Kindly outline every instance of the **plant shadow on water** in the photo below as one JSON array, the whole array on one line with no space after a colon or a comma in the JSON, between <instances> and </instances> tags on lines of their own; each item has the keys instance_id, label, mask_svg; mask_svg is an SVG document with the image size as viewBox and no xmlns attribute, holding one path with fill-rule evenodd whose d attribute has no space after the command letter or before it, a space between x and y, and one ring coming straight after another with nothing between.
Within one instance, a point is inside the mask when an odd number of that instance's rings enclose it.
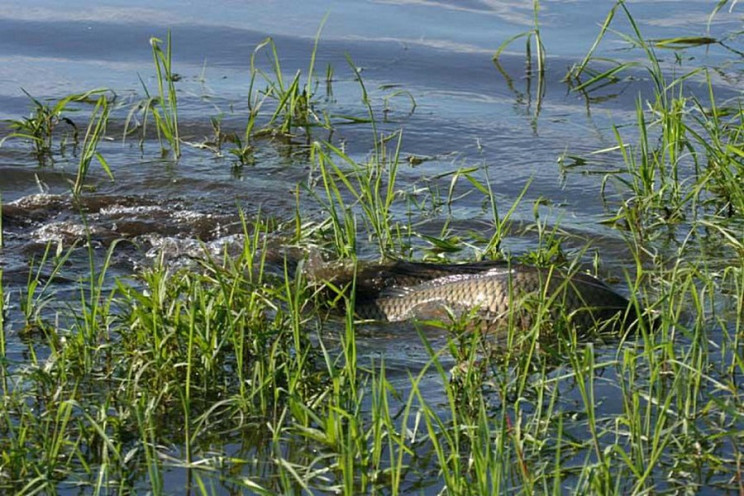
<instances>
[{"instance_id":1,"label":"plant shadow on water","mask_svg":"<svg viewBox=\"0 0 744 496\"><path fill-rule=\"evenodd\" d=\"M415 95L391 86L371 91L350 57L346 75L328 67L324 87L315 71L320 31L315 36L307 71L287 76L276 42L267 38L252 52L247 109L189 127L182 118L172 40L150 39L158 91L130 102L102 89L73 95L48 105L32 97L32 116L11 122L2 146L29 142L41 193L2 202L0 285L0 490L22 494L57 493L256 493L424 494L742 492L741 476L744 283L742 160L744 121L739 100L719 101L710 69L665 67L656 52L719 45L738 58L730 40L702 36L646 40L624 1L612 8L586 58L565 76L567 87L590 107L645 78L644 93L638 95L634 125L612 126L613 145L593 152L566 150L560 161L562 173L600 172L594 184L607 209L603 221L620 239L589 244L580 228L559 225L545 197L529 200L529 180L509 199L497 194L489 167L458 164L442 172L442 156L405 155L405 135L394 118L414 120L419 108ZM570 273L607 274L603 242L626 257L609 281L627 296L631 315L650 315L625 332L579 329L569 307L542 288L522 303L496 332L481 332L479 308L442 310L443 320L383 324L359 322L363 267L374 260L477 261L506 259ZM124 136L124 147L163 168L156 177L165 184L182 180L175 172L192 153L230 163L235 181L275 174L287 180L282 196L225 215L225 207L119 194L108 153L115 128ZM503 42L492 59L511 91L515 84L501 64L512 41L526 38L527 90L530 122L534 133L545 106L548 59L535 0L531 30ZM596 55L606 37L615 32L642 59L629 63ZM339 110L330 96L344 84L357 90L361 104L350 112ZM350 137L367 135L364 155L351 152ZM71 194L51 194L41 177L54 179ZM48 172L59 163L74 167L57 178ZM352 275L341 283L333 277L334 266ZM262 157L282 156L281 165L262 165ZM622 19L630 35L613 28ZM705 96L687 91L704 87Z\"/></svg>"}]
</instances>

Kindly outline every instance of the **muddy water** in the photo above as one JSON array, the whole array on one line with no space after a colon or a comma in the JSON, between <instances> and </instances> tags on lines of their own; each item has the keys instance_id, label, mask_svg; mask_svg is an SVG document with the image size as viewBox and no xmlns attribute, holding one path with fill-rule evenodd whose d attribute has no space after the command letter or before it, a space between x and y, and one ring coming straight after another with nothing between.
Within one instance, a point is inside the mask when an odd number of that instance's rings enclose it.
<instances>
[{"instance_id":1,"label":"muddy water","mask_svg":"<svg viewBox=\"0 0 744 496\"><path fill-rule=\"evenodd\" d=\"M322 105L329 113L365 117L359 89L345 56L359 69L378 113L395 90L404 89L417 101L413 113L407 96L390 97L385 130L403 129L403 155L426 159L400 169L400 188L432 186L446 192L455 171L472 167L480 180L490 179L502 212L509 208L529 181L530 185L514 217L523 223L534 222L534 203L540 200L540 220L561 227L569 234L568 249L593 243L586 262L598 251L604 272L622 279L624 269L632 269L621 235L600 223L612 212L600 197L601 174L562 173L555 160L564 152L579 154L615 145L612 127L634 122L636 95L651 92L648 78L640 68L633 83L604 91L601 101L589 103L560 82L568 67L582 60L609 8L591 0L542 2L541 29L549 57L544 94L538 94L536 78L525 78L523 44L520 40L501 58L506 79L490 60L502 40L531 28L531 4L521 1L338 1L184 2L178 1L101 3L6 0L0 7L0 119L16 119L27 114L30 104L21 87L41 101L100 87L112 88L122 103L143 97L140 78L151 88L156 87L148 38L172 31L182 133L187 141L200 143L212 134L209 117L220 117L225 129L239 130L245 121L250 58L255 46L270 34L275 39L286 76L307 68L314 34L327 14L316 65L322 80L328 63L335 68L332 93ZM99 147L114 172L115 182L95 167L88 179L93 190L77 205L68 195L78 162L71 148L40 165L27 144L13 139L0 147L0 192L4 208L3 225L5 244L0 257L6 290L14 295L25 284L30 259L40 256L50 242L54 250L90 240L98 257L116 240L124 239L114 257L114 270L123 276L163 251L176 261L182 256L198 256L202 243L216 250L239 241L238 210L291 220L295 211L294 188L309 179L308 153L300 145L290 147L267 140L257 146L254 165L237 169L231 156L186 146L178 164L161 157L155 139L120 141L126 111L112 118L112 139ZM629 4L646 37L702 36L711 8L710 2L670 2L639 1ZM405 384L410 370L426 359L423 347L399 345L417 341L415 328L372 329L360 336L361 348L371 357L385 355L393 380ZM462 181L454 192L461 197L451 208L455 229L488 231L489 213L482 208L482 198ZM332 138L354 157L363 160L371 149L371 132L365 125L340 127ZM734 67L712 74L720 98L737 94L740 74ZM722 61L727 54L715 49L687 51L683 58L689 66ZM535 247L533 234L507 238L504 249L517 255ZM88 271L86 252L76 253L66 275L72 289L77 276ZM621 407L611 401L617 390L609 378L595 393L609 398L602 406L606 415ZM718 15L711 24L711 34L729 31L739 22L735 15ZM617 42L603 45L604 55L620 59L641 58ZM14 335L20 317L10 314L9 355L19 359L21 347ZM428 215L426 228L436 235L448 209ZM307 203L307 216L321 218L319 206ZM670 66L677 59L672 51L660 55ZM430 390L435 391L437 378L431 378Z\"/></svg>"}]
</instances>

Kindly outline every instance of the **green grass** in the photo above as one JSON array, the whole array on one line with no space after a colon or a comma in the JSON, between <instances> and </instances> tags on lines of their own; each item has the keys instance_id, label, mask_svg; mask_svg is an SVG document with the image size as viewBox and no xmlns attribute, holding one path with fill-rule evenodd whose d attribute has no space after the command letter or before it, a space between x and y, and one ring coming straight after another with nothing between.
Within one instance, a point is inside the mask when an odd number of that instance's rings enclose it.
<instances>
[{"instance_id":1,"label":"green grass","mask_svg":"<svg viewBox=\"0 0 744 496\"><path fill-rule=\"evenodd\" d=\"M729 224L742 212L742 191L740 187L742 132L744 121L737 102L718 104L711 80L705 69L696 68L672 79L667 77L654 49L660 42L651 43L644 39L626 5L620 1L608 18L592 49L583 62L569 72L569 79L578 79L595 60L592 53L608 30L615 10L621 7L633 30L633 36L622 36L630 45L642 51L646 58L645 69L654 87L653 95L649 98L639 96L636 107L636 124L629 132L637 132L637 136L630 136L627 129L615 128L616 146L579 160L585 166L603 155L619 153L625 168L606 176L603 187L611 185L622 200L612 222L628 230L636 239L636 246L643 245L670 230L690 229L691 233L712 228L725 239L724 243L736 249L736 243L731 243ZM573 91L588 91L588 87L615 84L611 79L627 70L629 65L616 65L612 75L602 73L574 87ZM702 76L707 94L705 100L686 89L688 85L699 84Z\"/></svg>"},{"instance_id":2,"label":"green grass","mask_svg":"<svg viewBox=\"0 0 744 496\"><path fill-rule=\"evenodd\" d=\"M94 157L113 182L114 177L106 160L98 150L98 144L105 135L111 104L108 100L106 95L100 95L91 113L91 114L86 132L83 138L82 148L79 154L79 161L77 173L75 181L73 185L73 195L77 196L81 194L85 180Z\"/></svg>"},{"instance_id":3,"label":"green grass","mask_svg":"<svg viewBox=\"0 0 744 496\"><path fill-rule=\"evenodd\" d=\"M144 110L142 132L144 137L148 118L148 112L152 114L158 138L161 145L161 150L165 154L167 150L165 144L169 146L174 159L178 160L181 155L181 140L178 122L178 113L177 92L174 84L180 77L173 71L172 58L172 43L170 30L165 41L165 51L162 47L163 40L155 37L150 38L154 65L156 70L157 96L151 96L144 82L142 83L146 98L145 102L136 106L133 110L140 107Z\"/></svg>"},{"instance_id":4,"label":"green grass","mask_svg":"<svg viewBox=\"0 0 744 496\"><path fill-rule=\"evenodd\" d=\"M509 88L521 99L522 95L515 89L514 82L501 65L500 59L505 50L517 40L525 37L525 67L526 89L525 94L529 107L532 100L531 82L536 79L537 85L535 92L535 107L533 113L532 125L535 130L539 117L546 88L546 78L545 71L547 54L541 33L539 20L540 0L533 0L533 28L527 31L519 33L510 37L501 43L494 53L492 60L496 68L504 78ZM533 50L535 54L534 59L535 68L533 71Z\"/></svg>"},{"instance_id":5,"label":"green grass","mask_svg":"<svg viewBox=\"0 0 744 496\"><path fill-rule=\"evenodd\" d=\"M46 104L26 93L33 105L30 117L7 122L11 132L0 140L0 147L9 139L16 139L30 142L39 165L53 164L55 142L61 154L67 147L71 147L78 157L76 178L72 183L72 192L76 196L81 194L91 164L94 158L113 181L113 175L106 160L98 150L99 142L104 138L111 109L115 106L116 95L108 89L96 89L83 93L69 95L51 104ZM81 144L80 139L80 126L73 119L82 112L88 120ZM66 132L60 132L59 127L65 123ZM0 234L0 246L3 238Z\"/></svg>"},{"instance_id":6,"label":"green grass","mask_svg":"<svg viewBox=\"0 0 744 496\"><path fill-rule=\"evenodd\" d=\"M28 117L6 121L10 133L0 139L0 146L10 139L27 141L31 143L34 155L40 166L53 163L55 145L61 154L69 147L76 149L79 144L79 125L75 121L75 114L85 110L86 106L93 105L92 119L96 119L102 102L109 104L115 99L115 95L107 89L95 89L82 93L72 94L51 103L45 103L35 98L23 90L32 103L32 110Z\"/></svg>"},{"instance_id":7,"label":"green grass","mask_svg":"<svg viewBox=\"0 0 744 496\"><path fill-rule=\"evenodd\" d=\"M705 101L686 89L702 71L669 78L655 52L667 43L645 40L624 3L615 5L587 57L567 78L576 92L588 94L618 82L631 67L617 62L611 71L594 68L594 54L618 12L625 13L633 33L623 38L643 53L652 92L639 96L634 126L614 127L616 146L582 158L580 169L608 156L620 163L596 187L609 203L607 223L624 233L633 267L623 278L633 304L655 312L656 327L642 326L634 334L577 337L547 297L528 302L534 317L526 330L514 322L497 338L469 328L466 316L435 328L418 323L381 330L401 334L412 355L406 372L391 364L397 357L369 353L370 330L354 321L354 287L339 289L335 309L329 308L327 291L305 270L312 260L281 260L270 248L277 236L296 247L357 263L359 258L503 258L503 241L521 228L512 220L530 185L506 206L497 201L489 177L478 168L466 166L430 181L407 185L402 179L404 133L382 133L372 100L360 78L364 120L371 129L370 155L358 161L333 142L310 142L310 180L296 190L298 207L289 227L261 216L243 219L243 247L238 256L208 254L188 268L175 269L161 259L127 279L115 280L110 274L116 243L101 257L88 245L88 272L78 283L78 298L55 292L77 247L56 250L51 244L31 269L22 295L4 288L0 269L0 491L19 494L70 492L170 494L167 480L178 480L197 494L235 493L452 494L550 493L629 494L694 491L741 492L744 398L741 393L744 298L744 246L741 235L744 195L741 186L744 124L739 101L719 102L707 77ZM260 79L267 89L252 95L247 125L234 145L238 163L248 164L260 129L289 133L325 125L317 106L314 66L317 38L306 79L286 80L274 42L267 40L253 55L269 52L273 73L254 71L251 87ZM542 217L544 205L537 200L527 229L538 240L528 262L579 270L591 248L569 252L562 247L567 235ZM180 142L170 49L153 48L161 88L148 108L159 113L155 124L175 158ZM81 150L75 191L80 194L93 158L107 166L96 146L105 134L111 101L98 94ZM481 200L489 228L476 234L455 230L453 209L463 185ZM432 216L446 219L438 236L420 233L420 223ZM45 131L30 139L34 153L52 148ZM41 106L53 127L66 115ZM9 355L8 338L12 334L23 351ZM326 220L308 217L306 204L314 205Z\"/></svg>"},{"instance_id":8,"label":"green grass","mask_svg":"<svg viewBox=\"0 0 744 496\"><path fill-rule=\"evenodd\" d=\"M31 363L6 363L2 368L8 380L2 419L2 488L26 494L79 484L96 491L129 491L134 472L137 491L165 492L163 472L188 466L193 481L220 486L257 490L265 494L309 490L404 493L419 483L462 495L519 488L524 492L560 492L567 486L583 492L630 492L663 487L669 472L703 485L714 466L717 474L735 475L736 467L716 450L719 429L738 440L738 431L725 429L741 406L739 391L724 380L742 372L739 355L730 352L724 361L713 359L704 319L687 329L673 325L687 301L699 301L695 314L702 315L714 289L712 282L700 287L698 274L680 269L665 277L669 295L660 295L661 329L620 343L615 354L575 340L546 348L544 320L526 333L512 327L503 351L494 351L487 337L455 330L445 345L428 343L426 330L419 334L430 354L429 363L410 378L406 394L391 383L385 362L359 357L357 329L349 311L327 321L314 316L324 313L314 304L313 289L300 275L269 276L262 262L265 226L248 227L244 253L236 259L206 260L201 270L172 272L162 264L142 273L138 284L106 286L107 259L91 269L72 320L63 312L53 325L38 318L39 338L30 341ZM600 413L608 392L598 392L598 382L618 393L623 409L612 415ZM224 441L248 446L225 460L213 452ZM444 400L430 397L432 376L437 378ZM225 463L241 470L228 476L217 468ZM689 346L676 345L678 332L684 332ZM742 297L741 274L730 273ZM730 349L736 349L739 331L732 329ZM577 389L578 397L564 398L562 391ZM537 314L547 314L550 302L543 302ZM460 364L452 379L449 369L454 362ZM183 446L176 454L166 446ZM45 414L35 414L40 403Z\"/></svg>"}]
</instances>

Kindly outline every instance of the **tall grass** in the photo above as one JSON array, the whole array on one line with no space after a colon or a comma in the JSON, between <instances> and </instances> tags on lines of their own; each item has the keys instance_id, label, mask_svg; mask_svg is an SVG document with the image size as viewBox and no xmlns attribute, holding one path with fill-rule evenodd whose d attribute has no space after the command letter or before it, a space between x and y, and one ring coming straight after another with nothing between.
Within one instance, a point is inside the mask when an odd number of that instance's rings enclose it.
<instances>
[{"instance_id":1,"label":"tall grass","mask_svg":"<svg viewBox=\"0 0 744 496\"><path fill-rule=\"evenodd\" d=\"M63 135L59 144L60 151L71 145L78 156L76 179L72 184L72 192L76 197L81 193L93 159L96 159L108 176L113 180L113 174L106 160L98 150L98 146L105 133L111 109L115 102L117 96L107 89L96 89L84 93L72 94L57 101L52 105L45 104L27 94L33 103L33 113L27 118L11 121L9 126L13 131L0 140L0 147L7 139L20 139L30 141L33 145L35 155L41 166L53 160L53 150L55 139L60 134L58 128L63 122L72 130L71 135ZM82 143L80 143L80 129L73 119L74 113L84 111L78 104L93 105L87 117L88 121ZM0 233L0 247L2 244L2 237Z\"/></svg>"},{"instance_id":2,"label":"tall grass","mask_svg":"<svg viewBox=\"0 0 744 496\"><path fill-rule=\"evenodd\" d=\"M359 227L368 233L368 240L376 244L381 255L398 253L405 249L398 243L405 239L406 226L394 220L392 206L396 196L396 180L400 157L401 135L398 134L394 150L388 155L386 142L390 139L395 140L396 136L380 139L377 150L367 163L359 164L340 149L331 144L321 145L316 143L312 149L322 180L326 196L326 207L331 213L335 240L340 240L335 246L344 248L339 255L349 256L355 253L357 229L354 212L355 208L361 211L361 218L364 225ZM341 161L345 167L338 165L333 157Z\"/></svg>"},{"instance_id":3,"label":"tall grass","mask_svg":"<svg viewBox=\"0 0 744 496\"><path fill-rule=\"evenodd\" d=\"M105 95L100 95L91 113L79 156L79 161L77 173L73 188L73 195L78 196L82 191L85 180L94 157L112 180L115 179L106 160L98 150L98 144L105 134L110 111L110 103Z\"/></svg>"},{"instance_id":4,"label":"tall grass","mask_svg":"<svg viewBox=\"0 0 744 496\"><path fill-rule=\"evenodd\" d=\"M173 71L172 55L173 49L172 45L171 32L168 30L164 49L162 39L152 36L149 41L151 48L156 77L157 91L156 95L152 95L145 82L140 76L140 81L145 97L140 101L131 106L124 122L123 140L140 127L140 147L144 142L147 136L149 119L151 115L154 122L155 129L161 149L161 154L166 155L169 151L175 160L180 159L182 140L180 134L178 120L178 96L175 84L181 77ZM141 112L141 118L137 117Z\"/></svg>"},{"instance_id":5,"label":"tall grass","mask_svg":"<svg viewBox=\"0 0 744 496\"><path fill-rule=\"evenodd\" d=\"M540 3L539 0L533 0L533 29L515 35L509 38L500 44L493 56L493 60L497 62L505 49L515 41L521 38L526 38L526 48L525 46L526 58L527 72L531 74L531 67L533 63L532 53L533 49L532 44L533 37L535 44L535 57L537 68L536 73L541 80L544 79L545 71L546 53L544 44L540 33L539 20Z\"/></svg>"},{"instance_id":6,"label":"tall grass","mask_svg":"<svg viewBox=\"0 0 744 496\"><path fill-rule=\"evenodd\" d=\"M618 2L608 16L596 41L582 63L570 70L567 78L578 80L591 64L602 60L592 55L606 34L617 10L621 8L632 29L632 35L622 35L624 40L641 50L645 56L644 66L652 84L651 97L639 96L636 105L636 123L637 137L630 137L618 126L614 130L617 145L596 154L619 153L626 167L618 174L607 174L603 186L614 183L623 200L612 222L629 229L640 245L662 234L660 228L671 229L692 225L706 230L713 218L726 238L725 219L737 216L741 209L742 192L736 179L742 155L738 152L741 146L742 121L740 112L718 104L711 79L704 69L696 68L672 79L667 76L656 54L655 46L666 46L663 40L647 41L624 2ZM628 70L631 65L619 64L612 69L612 74L600 73L572 89L591 92L593 88L613 83L612 77ZM700 76L705 76L703 86L707 94L705 98L688 90L691 85L701 86Z\"/></svg>"},{"instance_id":7,"label":"tall grass","mask_svg":"<svg viewBox=\"0 0 744 496\"><path fill-rule=\"evenodd\" d=\"M57 292L73 251L49 247L29 271L28 283L16 303L0 282L0 363L4 395L0 407L0 491L24 495L68 491L164 494L176 478L195 492L405 494L418 491L442 494L565 493L630 494L695 491L741 492L742 396L742 310L744 298L741 167L743 118L736 102L719 103L708 78L706 100L687 91L692 72L670 80L655 54L659 44L644 40L634 21L630 40L645 53L652 94L639 96L631 139L625 126L612 129L617 142L612 152L624 167L596 187L616 187L611 223L626 232L633 272L624 275L632 305L655 313L655 327L642 324L629 335L577 336L555 302L542 294L524 304L533 317L525 327L515 312L503 332L487 336L471 326L467 315L436 328L415 322L418 339L410 339L412 327L362 327L355 319L355 283L341 289L333 310L321 282L300 269L311 262L272 251L272 237L285 234L265 218L243 219L242 251L236 256L208 252L190 267L176 269L160 259L131 278L117 280L110 274L116 243L100 256L89 242L87 274L79 281L79 297ZM503 240L513 232L513 218L529 184L507 210L500 208L489 179L468 166L434 179L447 183L432 210L446 218L440 239L418 233L407 184L401 184L403 133L380 133L371 100L362 82L362 101L372 133L369 156L358 160L332 142L311 142L311 177L297 208L293 243L351 259L411 255L416 240L436 246L439 255L470 248L474 258L500 258ZM324 122L313 109L314 55L304 84L298 73L287 82L274 43L267 40L253 56L268 49L274 73L253 72L269 86L253 103L240 147L254 146L257 110L270 100L275 104L269 126L282 133ZM482 197L489 230L457 241L448 236L461 184ZM166 50L154 55L162 87L156 105L174 150L178 142L174 89L169 81L170 41ZM76 187L79 193L92 159L103 160L95 149L106 128L107 100L98 100L86 133ZM561 255L561 230L540 220L537 201L533 210L539 246L528 260L552 266ZM424 359L398 363L399 356L378 356L370 344L384 332ZM590 81L596 43L572 79L590 77L579 90L590 92L630 66ZM313 201L327 219L308 219L302 202ZM10 330L5 311L18 306L23 323ZM625 4L619 3L601 29L603 37L620 9L633 21ZM7 337L19 332L18 349L9 354ZM672 232L672 248L660 242ZM706 252L711 239L718 259ZM586 258L580 249L573 261Z\"/></svg>"},{"instance_id":8,"label":"tall grass","mask_svg":"<svg viewBox=\"0 0 744 496\"><path fill-rule=\"evenodd\" d=\"M56 139L60 152L69 147L77 148L79 141L79 128L73 118L75 113L81 111L81 103L86 105L93 104L97 108L101 99L112 100L116 97L109 90L100 88L85 92L71 94L51 103L44 103L23 90L32 103L32 112L28 117L7 121L11 132L0 140L0 147L7 139L19 139L31 142L35 156L40 165L45 165L53 159L53 151ZM59 131L64 123L66 131Z\"/></svg>"},{"instance_id":9,"label":"tall grass","mask_svg":"<svg viewBox=\"0 0 744 496\"><path fill-rule=\"evenodd\" d=\"M392 383L386 359L370 361L359 350L360 330L353 318L353 290L340 317L319 321L312 288L301 272L291 274L290 265L266 266L266 225L246 223L244 251L237 257L205 258L199 269L173 271L161 263L142 273L137 284L111 283L105 274L110 258L93 266L72 319L59 313L54 327L45 324L44 312L36 313L44 341L31 345L54 350L48 358L37 352L31 368L11 362L2 417L3 489L24 492L51 490L68 479L101 492L119 489L166 491L165 472L188 466L196 485L209 495L211 483L266 494L289 491L388 492L402 495L419 486L459 494L521 493L577 491L623 493L676 487L702 462L695 443L707 446L721 416L730 421L740 398L718 377L719 369L742 371L737 352L716 364L703 318L688 329L678 324L686 301L698 302L694 313L701 316L714 295L715 284L683 266L666 276L665 294L658 295L662 327L618 343L591 346L573 337L553 345L547 339L553 302L537 300L532 328L523 331L515 320L500 342L455 324L444 343L432 341L424 328L419 335L430 359L401 386L401 372ZM706 454L724 474L735 474L735 467L715 451ZM223 442L249 445L225 458ZM729 280L741 296L741 274L730 270ZM44 404L45 416L36 417L30 399ZM676 334L682 332L692 346L679 348ZM705 485L706 471L686 482ZM602 405L616 397L618 411L609 411ZM82 473L73 461L83 459L89 468ZM716 402L707 399L709 385L715 388ZM644 296L639 286L632 285L634 299ZM728 346L735 350L738 338L732 333ZM135 477L133 488L120 482ZM236 473L220 472L225 463ZM176 454L167 445L184 446Z\"/></svg>"},{"instance_id":10,"label":"tall grass","mask_svg":"<svg viewBox=\"0 0 744 496\"><path fill-rule=\"evenodd\" d=\"M156 73L158 92L157 106L153 105L151 109L162 147L163 139L168 143L176 161L180 156L180 138L178 122L178 116L177 93L175 87L176 77L172 68L172 47L171 32L168 31L164 52L162 48L163 41L153 36L150 41Z\"/></svg>"},{"instance_id":11,"label":"tall grass","mask_svg":"<svg viewBox=\"0 0 744 496\"><path fill-rule=\"evenodd\" d=\"M250 62L251 78L249 94L253 98L253 90L258 77L266 84L266 88L262 91L263 97L255 102L249 102L249 110L250 116L245 135L246 143L254 126L255 114L268 98L274 102L274 109L264 129L274 130L284 135L289 135L297 128L303 128L309 137L310 128L316 126L327 127L327 119L320 116L316 107L316 94L317 86L315 70L315 63L321 33L326 20L327 15L322 21L316 34L304 83L302 81L302 72L298 69L289 81L285 81L285 76L276 45L271 37L261 42L253 51ZM260 68L257 57L268 49L268 60L272 68L271 72L267 72Z\"/></svg>"},{"instance_id":12,"label":"tall grass","mask_svg":"<svg viewBox=\"0 0 744 496\"><path fill-rule=\"evenodd\" d=\"M501 55L512 43L521 38L525 38L525 51L526 93L528 102L532 100L531 82L535 79L537 83L535 102L535 108L533 116L533 127L536 126L536 121L540 114L546 87L546 50L541 33L539 20L540 0L533 0L533 28L527 31L516 34L501 43L492 56L492 60L497 69L502 75L510 88L514 89L513 80L503 68L500 62ZM533 71L533 64L537 67ZM535 55L533 60L533 50Z\"/></svg>"},{"instance_id":13,"label":"tall grass","mask_svg":"<svg viewBox=\"0 0 744 496\"><path fill-rule=\"evenodd\" d=\"M8 309L8 299L6 299L6 295L4 287L3 272L2 268L0 268L0 382L2 383L3 395L7 393L8 389L7 378L7 353L6 322L5 320Z\"/></svg>"},{"instance_id":14,"label":"tall grass","mask_svg":"<svg viewBox=\"0 0 744 496\"><path fill-rule=\"evenodd\" d=\"M737 283L722 293L717 274L728 273L727 267L740 265L742 252L731 227L741 223L741 189L735 176L741 169L740 139L742 127L740 112L720 109L710 77L698 68L670 79L656 54L656 48L702 46L713 42L708 38L685 38L651 41L644 39L626 4L619 1L605 22L599 37L582 64L572 69L569 76L578 79L596 59L592 53L607 32L617 10L621 8L632 29L632 35L622 37L645 54L644 66L652 84L652 95L637 98L635 136L628 138L626 129L614 128L617 146L601 153L618 153L625 166L621 172L608 174L603 184L614 184L618 195L617 214L609 220L633 238L629 243L637 259L638 277L657 281L656 307L661 316L655 332L643 332L637 344L618 349L623 413L612 432L626 441L623 449L613 449L614 457L632 481L625 486L606 485L602 490L626 487L637 494L662 487L695 490L707 486L713 469L699 458L709 456L709 462L725 464L717 442L692 455L688 448L702 442L698 437L710 420L708 406L728 417L723 411L741 400L725 383L738 360L727 344L740 326L735 312L713 319L720 309L714 302L721 299L737 301L742 297ZM611 79L629 69L631 64L617 63L608 71L596 73L572 89L587 92L612 83ZM709 257L705 248L711 242L720 248L717 256ZM712 400L713 391L724 391L725 401ZM706 89L707 96L687 89L693 85ZM672 249L658 240L673 239ZM586 393L586 408L595 401ZM601 432L591 436L601 443Z\"/></svg>"}]
</instances>

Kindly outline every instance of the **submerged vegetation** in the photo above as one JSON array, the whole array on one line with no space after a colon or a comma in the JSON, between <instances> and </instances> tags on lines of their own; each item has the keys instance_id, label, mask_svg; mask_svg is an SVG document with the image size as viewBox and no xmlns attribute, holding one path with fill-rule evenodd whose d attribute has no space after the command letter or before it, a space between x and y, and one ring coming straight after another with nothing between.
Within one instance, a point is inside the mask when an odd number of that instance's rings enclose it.
<instances>
[{"instance_id":1,"label":"submerged vegetation","mask_svg":"<svg viewBox=\"0 0 744 496\"><path fill-rule=\"evenodd\" d=\"M689 47L695 39L646 40L623 2L616 3L586 58L565 76L569 88L588 99L632 74L639 66L593 56L620 11L633 31L622 38L642 53L653 93L638 96L636 126L613 129L617 145L582 157L567 151L560 160L563 171L601 171L603 179L596 189L608 205L608 222L624 234L636 270L624 276L632 304L655 312L658 326L629 335L579 339L571 329L549 320L549 301L535 301L530 329L511 325L498 342L468 327L465 319L444 325L409 324L396 328L417 355L402 374L385 354L371 353L359 337L371 332L354 320L354 289L335 288L337 314L329 313L328 292L296 267L313 262L276 257L276 245L345 260L386 257L428 259L505 257L500 241L521 228L510 220L527 187L507 210L498 204L488 179L465 167L451 175L447 193L430 190L425 200L400 181L404 133L379 130L377 114L358 71L350 64L362 96L362 117L331 116L322 108L315 68L318 33L304 84L300 70L287 80L276 45L268 38L253 52L246 125L238 131L226 130L213 118L214 140L188 144L180 134L171 41L151 40L159 91L128 107L103 90L69 96L50 106L32 98L32 116L10 123L11 137L29 140L40 165L54 158L56 147L81 147L73 195L86 195L85 180L94 158L111 175L106 159L98 149L113 115L125 113L124 135L148 139L147 122L152 117L161 149L177 161L185 144L220 154L227 145L239 168L250 164L261 140L304 141L309 180L295 188L298 206L293 218L285 222L263 215L242 219L241 253L209 253L185 268L172 267L162 258L126 279L112 280L108 273L118 244L111 244L102 259L88 243L89 272L76 291L76 299L56 293L55 284L75 247L55 252L51 246L32 269L20 304L0 285L0 490L24 495L65 492L166 494L187 488L197 494L239 493L450 494L553 493L628 494L709 491L743 492L744 398L740 384L744 377L744 188L744 118L740 99L718 102L710 75L700 68L672 77L657 56L657 49ZM481 196L491 224L486 234L453 230L449 210L462 183ZM535 263L579 266L589 253L564 254L558 230L542 224L535 204L538 247L524 258ZM339 121L369 125L372 150L365 161L358 161L331 139ZM522 35L537 45L540 80L544 79L545 52L538 25L539 2L535 2L535 29ZM437 236L420 229L421 210L448 218ZM73 103L90 110L84 140L71 116ZM6 347L11 333L22 340L22 359L10 359ZM324 216L318 219L299 206L310 201ZM271 71L265 73L257 58L268 53ZM12 311L23 315L12 327L6 318Z\"/></svg>"}]
</instances>

